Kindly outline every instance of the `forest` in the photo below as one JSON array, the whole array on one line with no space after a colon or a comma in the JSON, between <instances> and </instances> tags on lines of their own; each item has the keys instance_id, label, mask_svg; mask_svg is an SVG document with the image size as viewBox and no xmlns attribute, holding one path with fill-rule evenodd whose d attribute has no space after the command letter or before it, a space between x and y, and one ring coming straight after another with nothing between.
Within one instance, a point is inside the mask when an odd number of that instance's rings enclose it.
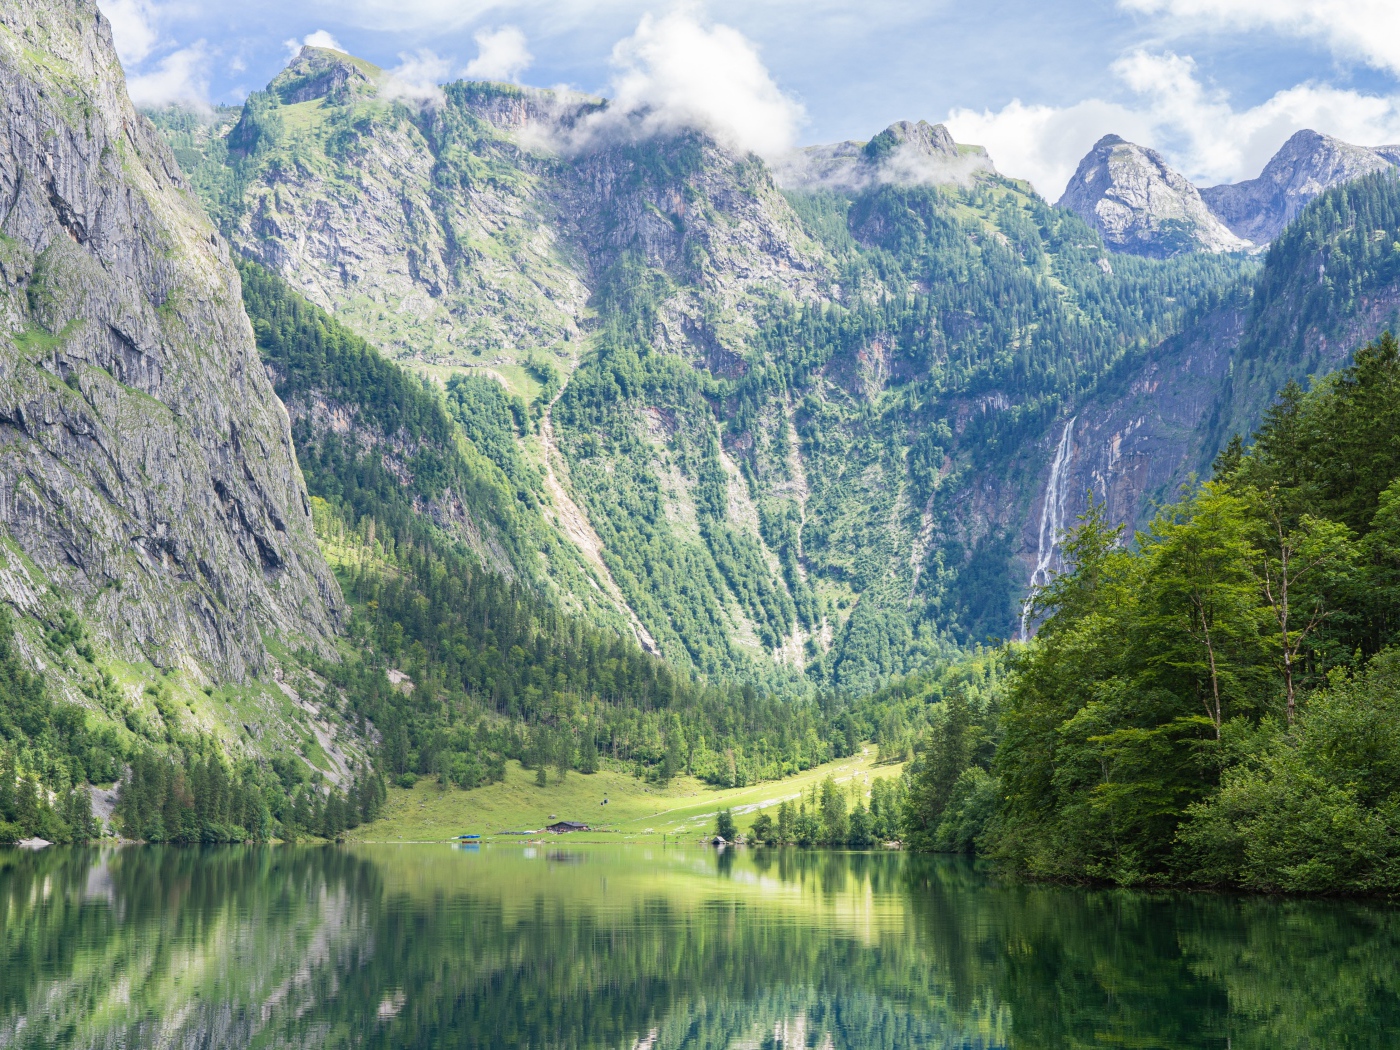
<instances>
[{"instance_id":1,"label":"forest","mask_svg":"<svg viewBox=\"0 0 1400 1050\"><path fill-rule=\"evenodd\" d=\"M1303 388L1287 385L1248 445L1237 438L1218 456L1210 479L1192 486L1130 542L1094 503L1064 542L1070 568L1034 598L1041 625L1033 643L1012 649L996 712L959 698L944 703L910 775L904 839L922 848L976 850L1036 877L1142 885L1183 883L1290 892L1391 892L1400 887L1400 703L1400 344L1388 333L1357 351L1352 364Z\"/></svg>"},{"instance_id":2,"label":"forest","mask_svg":"<svg viewBox=\"0 0 1400 1050\"><path fill-rule=\"evenodd\" d=\"M353 650L341 664L318 664L318 670L346 691L353 709L382 733L384 771L405 785L426 776L467 789L502 777L506 759L518 759L542 778L596 770L605 759L661 783L684 771L716 785L738 786L795 772L849 753L859 739L848 700L833 692L793 700L736 679L701 681L642 650L631 638L567 612L537 581L486 569L479 555L417 508L451 497L463 503L475 517L524 537L539 480L513 450L530 417L491 380L455 379L442 394L410 375L254 263L243 262L244 297L260 348L274 373L279 395L290 404L312 393L353 413L366 446L299 419L292 429L322 543L355 610L349 633ZM414 448L406 481L385 466L385 449L392 440ZM405 671L415 687L408 694L389 685L385 670Z\"/></svg>"}]
</instances>

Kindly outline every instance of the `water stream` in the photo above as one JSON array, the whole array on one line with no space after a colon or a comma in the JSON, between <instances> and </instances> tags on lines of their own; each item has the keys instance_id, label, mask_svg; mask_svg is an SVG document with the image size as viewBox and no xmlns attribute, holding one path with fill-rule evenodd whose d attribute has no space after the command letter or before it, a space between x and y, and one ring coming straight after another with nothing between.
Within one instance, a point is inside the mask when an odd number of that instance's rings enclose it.
<instances>
[{"instance_id":1,"label":"water stream","mask_svg":"<svg viewBox=\"0 0 1400 1050\"><path fill-rule=\"evenodd\" d=\"M1038 540L1037 562L1029 582L1028 592L1022 607L1020 627L1020 639L1027 640L1032 604L1036 593L1049 583L1064 529L1066 491L1064 482L1073 454L1073 428L1077 417L1073 417L1066 423L1053 460L1042 508Z\"/></svg>"}]
</instances>

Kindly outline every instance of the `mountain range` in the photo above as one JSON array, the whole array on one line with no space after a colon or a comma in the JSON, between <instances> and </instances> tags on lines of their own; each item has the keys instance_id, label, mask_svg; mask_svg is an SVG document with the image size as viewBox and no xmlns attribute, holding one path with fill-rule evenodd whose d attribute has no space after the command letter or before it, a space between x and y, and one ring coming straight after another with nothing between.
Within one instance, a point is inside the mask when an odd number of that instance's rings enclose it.
<instances>
[{"instance_id":1,"label":"mountain range","mask_svg":"<svg viewBox=\"0 0 1400 1050\"><path fill-rule=\"evenodd\" d=\"M1170 167L1156 151L1130 143L1115 135L1104 136L1083 159L1058 202L1078 214L1101 234L1112 250L1161 257L1188 251L1230 252L1262 250L1277 237L1311 200L1330 188L1372 173L1393 170L1400 162L1400 146L1361 147L1308 129L1292 135L1255 179L1199 189Z\"/></svg>"},{"instance_id":2,"label":"mountain range","mask_svg":"<svg viewBox=\"0 0 1400 1050\"><path fill-rule=\"evenodd\" d=\"M1249 433L1285 382L1326 371L1398 317L1400 208L1393 148L1360 149L1308 131L1294 135L1256 181L1198 190L1153 152L1108 136L1086 156L1058 207L935 124L900 121L866 141L814 147L770 164L692 129L657 133L593 99L501 83L455 82L427 101L404 99L381 69L342 52L308 46L240 108L134 112L105 20L87 0L45 0L2 15L6 134L0 151L5 319L0 354L0 589L20 616L19 647L65 696L153 743L198 730L234 752L291 750L330 777L381 747L392 771L475 783L503 758L546 754L558 735L657 770L682 761L726 783L807 765L857 729L830 697L857 697L966 647L1033 631L1022 602L1060 567L1059 538L1093 496L1117 523L1140 525L1236 433ZM783 726L763 703L817 697L808 731Z\"/></svg>"},{"instance_id":3,"label":"mountain range","mask_svg":"<svg viewBox=\"0 0 1400 1050\"><path fill-rule=\"evenodd\" d=\"M1086 157L1057 210L997 170L984 149L955 143L943 126L901 121L866 141L808 148L767 166L692 132L656 137L604 118L607 102L500 84L452 83L434 104L414 108L386 96L386 75L353 56L308 46L261 94L212 120L156 115L237 252L264 265L389 354L428 377L484 376L530 404L537 421L518 449L539 480L533 498L541 523L562 541L561 557L509 567L600 622L627 625L638 642L702 674L803 678L863 689L945 645L1019 630L1018 602L1041 562L1046 456L1068 434L1063 526L1092 486L1130 523L1210 456L1205 417L1218 412L1191 383L1219 383L1240 318L1213 310L1194 322L1213 336L1181 330L1187 304L1246 295L1260 238L1327 186L1388 166L1383 154L1300 133L1253 183L1201 193L1151 151L1106 138ZM1126 378L1197 342L1209 346L1157 384L1145 413L1122 420ZM1176 389L1199 418L1177 419Z\"/></svg>"}]
</instances>

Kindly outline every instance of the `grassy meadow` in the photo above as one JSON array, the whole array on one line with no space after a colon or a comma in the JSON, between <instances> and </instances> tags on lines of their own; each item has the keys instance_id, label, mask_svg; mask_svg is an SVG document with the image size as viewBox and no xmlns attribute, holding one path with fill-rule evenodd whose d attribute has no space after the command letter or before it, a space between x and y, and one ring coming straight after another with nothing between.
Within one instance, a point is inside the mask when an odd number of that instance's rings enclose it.
<instances>
[{"instance_id":1,"label":"grassy meadow","mask_svg":"<svg viewBox=\"0 0 1400 1050\"><path fill-rule=\"evenodd\" d=\"M809 792L828 776L867 800L871 778L899 776L902 765L875 766L875 749L867 746L861 754L819 766L783 780L732 789L715 789L692 777L678 776L666 787L640 781L632 773L605 769L591 775L571 772L561 781L552 769L547 787L536 786L535 773L510 760L504 781L469 790L440 787L435 777L421 780L411 790L391 786L380 818L347 833L350 840L374 842L444 841L465 833L493 837L503 833L540 830L554 819L587 822L593 831L571 835L573 841L623 841L660 839L664 836L695 840L713 832L715 816L720 809L730 807L741 830L746 832L759 810Z\"/></svg>"}]
</instances>

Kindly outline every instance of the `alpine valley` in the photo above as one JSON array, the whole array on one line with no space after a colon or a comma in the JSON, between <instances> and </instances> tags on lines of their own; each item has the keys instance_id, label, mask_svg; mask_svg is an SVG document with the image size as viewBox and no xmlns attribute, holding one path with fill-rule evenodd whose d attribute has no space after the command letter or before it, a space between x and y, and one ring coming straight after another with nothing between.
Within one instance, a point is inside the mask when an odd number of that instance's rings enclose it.
<instances>
[{"instance_id":1,"label":"alpine valley","mask_svg":"<svg viewBox=\"0 0 1400 1050\"><path fill-rule=\"evenodd\" d=\"M428 99L406 99L386 72L341 51L308 46L241 108L135 111L104 19L90 0L0 4L0 592L9 616L0 625L0 823L51 838L84 836L83 792L96 791L97 815L133 839L333 836L376 815L388 789L430 774L466 790L503 778L507 762L591 772L606 764L662 782L684 772L726 787L778 778L878 742L883 757L908 758L950 689L993 691L1006 659L999 643L1029 640L1045 610L1029 600L1066 568L1062 538L1092 506L1130 534L1204 475L1236 435L1249 437L1286 385L1346 366L1356 349L1400 322L1400 147L1364 148L1300 131L1252 181L1198 189L1153 151L1108 135L1087 154L1058 205L996 167L994 156L920 120L764 161L695 130L656 131L598 99L501 83L453 82Z\"/></svg>"}]
</instances>

